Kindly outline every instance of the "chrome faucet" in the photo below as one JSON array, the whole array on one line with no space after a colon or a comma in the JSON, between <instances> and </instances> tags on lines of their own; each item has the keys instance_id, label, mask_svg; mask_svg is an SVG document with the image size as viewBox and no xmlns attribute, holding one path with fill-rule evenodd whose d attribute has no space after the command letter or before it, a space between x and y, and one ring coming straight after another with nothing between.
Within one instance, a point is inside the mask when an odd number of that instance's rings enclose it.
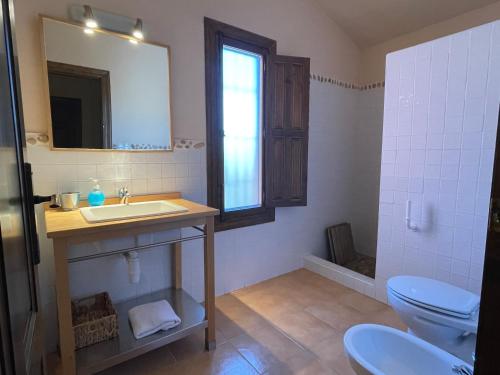
<instances>
[{"instance_id":1,"label":"chrome faucet","mask_svg":"<svg viewBox=\"0 0 500 375\"><path fill-rule=\"evenodd\" d=\"M124 204L128 205L129 203L129 199L131 196L127 188L128 187L123 187L119 189L120 204Z\"/></svg>"}]
</instances>

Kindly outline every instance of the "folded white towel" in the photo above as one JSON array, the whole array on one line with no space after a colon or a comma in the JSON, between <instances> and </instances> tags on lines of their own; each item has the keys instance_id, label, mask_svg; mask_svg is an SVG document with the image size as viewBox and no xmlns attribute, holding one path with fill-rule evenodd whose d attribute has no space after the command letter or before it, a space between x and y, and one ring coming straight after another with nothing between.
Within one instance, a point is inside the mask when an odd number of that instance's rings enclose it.
<instances>
[{"instance_id":1,"label":"folded white towel","mask_svg":"<svg viewBox=\"0 0 500 375\"><path fill-rule=\"evenodd\" d=\"M135 338L139 339L155 333L161 330L167 330L180 324L181 320L176 314L169 303L165 300L158 301L137 306L129 310L128 314L129 318Z\"/></svg>"}]
</instances>

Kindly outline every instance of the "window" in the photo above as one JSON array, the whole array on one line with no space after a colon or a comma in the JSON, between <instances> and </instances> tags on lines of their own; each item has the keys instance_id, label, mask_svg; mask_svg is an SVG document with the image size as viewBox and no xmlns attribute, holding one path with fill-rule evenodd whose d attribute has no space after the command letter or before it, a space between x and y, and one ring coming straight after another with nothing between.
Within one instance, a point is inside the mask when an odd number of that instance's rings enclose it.
<instances>
[{"instance_id":1,"label":"window","mask_svg":"<svg viewBox=\"0 0 500 375\"><path fill-rule=\"evenodd\" d=\"M224 182L224 208L226 212L260 207L262 203L262 166L263 142L262 132L263 126L262 94L263 72L263 59L261 55L224 45L222 62L223 70L223 122L224 142L223 146Z\"/></svg>"},{"instance_id":2,"label":"window","mask_svg":"<svg viewBox=\"0 0 500 375\"><path fill-rule=\"evenodd\" d=\"M219 209L220 213L215 222L216 230L230 229L274 221L275 213L274 207L306 204L307 135L309 92L309 59L276 56L276 41L206 18L205 27L206 110L207 114L207 174L208 204Z\"/></svg>"}]
</instances>

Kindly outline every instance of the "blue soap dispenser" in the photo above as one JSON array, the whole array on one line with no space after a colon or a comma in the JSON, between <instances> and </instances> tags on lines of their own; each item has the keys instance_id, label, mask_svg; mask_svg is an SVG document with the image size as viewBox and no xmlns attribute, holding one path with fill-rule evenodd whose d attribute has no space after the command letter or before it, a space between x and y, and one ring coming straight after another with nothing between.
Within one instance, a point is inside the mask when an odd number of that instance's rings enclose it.
<instances>
[{"instance_id":1,"label":"blue soap dispenser","mask_svg":"<svg viewBox=\"0 0 500 375\"><path fill-rule=\"evenodd\" d=\"M91 192L89 192L88 197L88 202L90 206L99 206L103 205L105 200L105 196L103 192L102 192L98 183L98 180L94 178L91 178L94 184L94 186Z\"/></svg>"}]
</instances>

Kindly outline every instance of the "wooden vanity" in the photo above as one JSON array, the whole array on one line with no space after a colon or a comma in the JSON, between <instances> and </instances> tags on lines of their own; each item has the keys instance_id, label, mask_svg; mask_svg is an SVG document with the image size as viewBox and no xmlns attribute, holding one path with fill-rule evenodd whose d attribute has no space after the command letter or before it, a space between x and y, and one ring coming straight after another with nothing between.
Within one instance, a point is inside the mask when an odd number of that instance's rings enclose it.
<instances>
[{"instance_id":1,"label":"wooden vanity","mask_svg":"<svg viewBox=\"0 0 500 375\"><path fill-rule=\"evenodd\" d=\"M167 194L131 197L130 202L138 202L160 200L168 200L189 209L185 212L158 216L150 216L124 220L93 223L88 223L78 211L68 211L46 208L45 215L47 236L53 240L55 264L55 274L59 329L59 339L62 370L63 375L86 374L93 374L182 338L200 329L205 329L205 345L207 350L215 349L215 300L214 277L214 216L219 214L219 210L182 199L180 193ZM119 334L117 338L75 351L74 338L72 326L71 299L69 291L68 263L123 253L134 249L126 249L69 259L69 247L76 244L121 237L179 229L193 227L201 234L144 246L143 248L173 244L172 255L172 288L149 294L115 305L118 314ZM127 312L131 307L160 299L167 299L182 320L181 325L167 331L163 331L139 340L135 339L129 325ZM205 300L204 307L198 303L182 289L182 274L181 243L185 241L204 238L204 266ZM118 198L106 200L107 205L119 203Z\"/></svg>"}]
</instances>

